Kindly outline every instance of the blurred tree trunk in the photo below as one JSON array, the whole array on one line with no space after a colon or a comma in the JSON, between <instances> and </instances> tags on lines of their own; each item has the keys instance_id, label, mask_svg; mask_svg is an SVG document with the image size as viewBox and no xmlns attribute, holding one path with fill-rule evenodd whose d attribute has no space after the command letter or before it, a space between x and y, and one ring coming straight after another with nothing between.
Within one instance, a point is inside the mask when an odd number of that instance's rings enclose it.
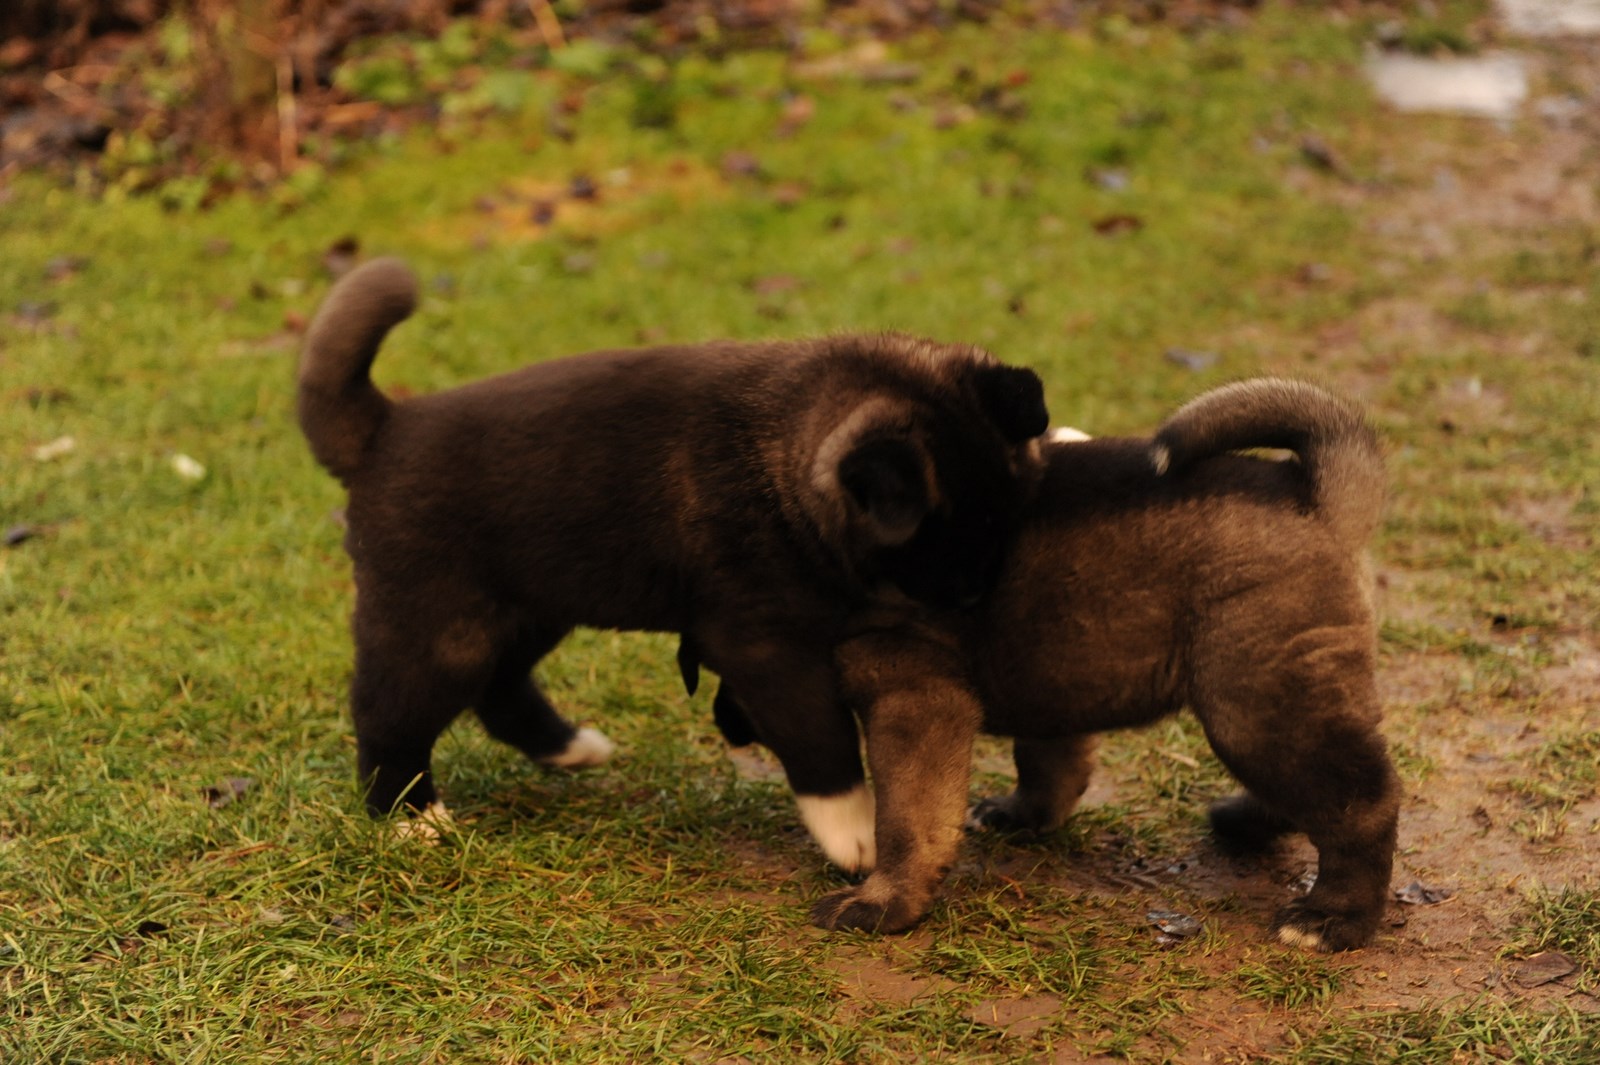
<instances>
[{"instance_id":1,"label":"blurred tree trunk","mask_svg":"<svg viewBox=\"0 0 1600 1065\"><path fill-rule=\"evenodd\" d=\"M292 169L298 153L294 125L294 95L290 7L297 8L304 19L320 15L320 0L295 4L290 0L188 0L186 14L191 26L200 73L200 88L194 112L200 127L195 131L201 142L226 146L269 164L279 173Z\"/></svg>"}]
</instances>

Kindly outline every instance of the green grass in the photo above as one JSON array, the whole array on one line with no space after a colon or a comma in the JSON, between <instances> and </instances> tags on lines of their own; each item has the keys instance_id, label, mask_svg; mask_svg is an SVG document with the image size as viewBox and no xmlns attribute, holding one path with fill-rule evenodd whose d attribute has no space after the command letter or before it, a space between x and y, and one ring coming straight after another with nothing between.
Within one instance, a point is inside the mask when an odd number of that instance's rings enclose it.
<instances>
[{"instance_id":1,"label":"green grass","mask_svg":"<svg viewBox=\"0 0 1600 1065\"><path fill-rule=\"evenodd\" d=\"M1361 182L1416 128L1377 111L1357 82L1362 29L1272 8L1242 30L966 28L896 46L923 73L907 88L800 78L775 54L621 63L604 76L539 71L504 94L525 111L492 119L452 112L441 131L378 144L348 168L193 214L160 201L15 180L0 213L0 524L38 533L0 556L0 1053L8 1061L1029 1060L1055 1046L1160 1061L1217 990L1294 1014L1285 1060L1477 1061L1489 1049L1595 1046L1568 1014L1488 1006L1353 1020L1339 1012L1346 964L1261 952L1269 910L1257 901L1186 896L1182 876L1151 891L1074 880L1074 861L1098 867L1201 847L1203 803L1230 787L1191 721L1109 740L1103 762L1123 791L1045 841L976 844L922 931L898 943L809 930L805 907L837 882L805 839L782 788L737 778L712 731L708 697L682 694L669 637L580 632L540 668L551 697L622 744L617 762L574 777L531 768L465 720L440 743L435 768L464 830L436 849L396 841L360 813L345 706L351 585L337 525L338 489L312 462L291 418L294 333L327 289L322 251L343 235L417 265L428 295L377 363L383 385L424 392L560 353L645 342L895 328L978 342L1045 375L1054 419L1102 433L1143 430L1201 387L1267 369L1326 375L1319 336L1370 306L1411 295L1431 270L1370 271L1377 239L1347 204L1344 179L1306 169L1298 145L1311 132L1331 142ZM1378 332L1350 354L1393 449L1395 499L1379 557L1433 580L1450 620L1387 625L1385 655L1451 656L1464 685L1427 720L1517 698L1529 672L1600 618L1596 442L1595 329L1585 310L1542 289L1585 282L1591 235L1551 232L1548 246L1485 254L1471 269L1539 298L1440 297L1449 344L1422 354ZM968 1016L984 998L1055 995L1062 1010L1034 1035L1012 1038ZM543 230L527 220L535 201L579 175L597 180L600 202ZM933 986L917 997L853 994L848 973L863 955ZM1169 904L1207 915L1205 935L1165 950L1153 946L1144 910ZM1553 748L1518 763L1526 780L1593 789L1578 763ZM1516 508L1567 499L1565 535L1541 539ZM548 104L569 91L583 98L571 142L548 136ZM1402 751L1410 779L1434 773L1425 729L1411 728ZM1452 407L1458 381L1509 399L1497 415ZM811 122L782 134L779 115L792 91L814 99ZM1216 367L1196 374L1162 358L1169 347L1216 351ZM1554 338L1531 358L1504 359L1500 348L1535 327ZM237 800L213 810L206 790L233 776L252 781ZM977 107L991 86L1012 86L1026 113ZM1110 192L1084 175L1104 166L1127 170L1128 189ZM723 174L730 151L756 154L760 176ZM1095 221L1136 216L1142 229L1100 236ZM77 446L46 462L33 451L66 435ZM1307 262L1321 263L1336 284L1297 281ZM52 259L86 258L67 278L50 277ZM179 454L206 467L198 481L173 470ZM1039 863L1036 884L1001 862ZM1491 651L1527 637L1524 659Z\"/></svg>"},{"instance_id":2,"label":"green grass","mask_svg":"<svg viewBox=\"0 0 1600 1065\"><path fill-rule=\"evenodd\" d=\"M1281 954L1262 961L1245 963L1233 974L1241 993L1246 997L1291 1009L1307 1006L1320 1006L1329 1002L1342 985L1348 966L1330 964L1321 958L1297 954Z\"/></svg>"},{"instance_id":3,"label":"green grass","mask_svg":"<svg viewBox=\"0 0 1600 1065\"><path fill-rule=\"evenodd\" d=\"M1518 929L1517 951L1525 956L1542 951L1557 950L1564 952L1585 968L1592 984L1593 974L1600 969L1600 896L1591 888L1568 887L1557 891L1541 889L1531 896Z\"/></svg>"},{"instance_id":4,"label":"green grass","mask_svg":"<svg viewBox=\"0 0 1600 1065\"><path fill-rule=\"evenodd\" d=\"M1435 1009L1380 1015L1309 1038L1285 1059L1297 1063L1323 1063L1370 1062L1374 1065L1420 1065L1437 1062L1488 1063L1502 1061L1594 1062L1600 1059L1600 1038L1590 1017L1568 1009L1545 1016L1532 1016L1501 1006L1469 1008Z\"/></svg>"}]
</instances>

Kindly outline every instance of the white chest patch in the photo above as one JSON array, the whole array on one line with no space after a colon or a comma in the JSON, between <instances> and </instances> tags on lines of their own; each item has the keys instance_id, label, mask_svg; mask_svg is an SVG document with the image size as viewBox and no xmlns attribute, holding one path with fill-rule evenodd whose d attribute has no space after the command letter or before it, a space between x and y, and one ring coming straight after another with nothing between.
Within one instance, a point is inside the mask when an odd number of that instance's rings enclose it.
<instances>
[{"instance_id":1,"label":"white chest patch","mask_svg":"<svg viewBox=\"0 0 1600 1065\"><path fill-rule=\"evenodd\" d=\"M875 806L873 793L863 783L847 792L832 796L797 795L796 800L803 823L831 862L843 870L853 874L869 872L875 866Z\"/></svg>"},{"instance_id":2,"label":"white chest patch","mask_svg":"<svg viewBox=\"0 0 1600 1065\"><path fill-rule=\"evenodd\" d=\"M600 731L587 727L581 727L563 751L538 759L543 764L560 768L579 768L599 765L607 761L615 751L615 744Z\"/></svg>"},{"instance_id":3,"label":"white chest patch","mask_svg":"<svg viewBox=\"0 0 1600 1065\"><path fill-rule=\"evenodd\" d=\"M1069 443L1085 441L1092 439L1090 435L1078 429L1070 427L1059 427L1049 431L1046 439L1053 443Z\"/></svg>"}]
</instances>

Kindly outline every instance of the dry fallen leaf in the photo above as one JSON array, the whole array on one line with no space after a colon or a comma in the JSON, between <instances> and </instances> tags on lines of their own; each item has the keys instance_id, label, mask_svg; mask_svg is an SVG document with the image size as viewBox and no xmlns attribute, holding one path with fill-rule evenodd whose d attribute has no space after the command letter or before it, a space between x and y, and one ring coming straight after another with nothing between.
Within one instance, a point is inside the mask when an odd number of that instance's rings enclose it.
<instances>
[{"instance_id":1,"label":"dry fallen leaf","mask_svg":"<svg viewBox=\"0 0 1600 1065\"><path fill-rule=\"evenodd\" d=\"M779 275L756 278L750 286L757 295L770 295L779 294L795 290L802 286L801 280L791 275Z\"/></svg>"},{"instance_id":2,"label":"dry fallen leaf","mask_svg":"<svg viewBox=\"0 0 1600 1065\"><path fill-rule=\"evenodd\" d=\"M1158 932L1157 942L1165 945L1189 938L1199 933L1202 926L1200 920L1192 916L1173 911L1155 910L1147 913L1147 920Z\"/></svg>"},{"instance_id":3,"label":"dry fallen leaf","mask_svg":"<svg viewBox=\"0 0 1600 1065\"><path fill-rule=\"evenodd\" d=\"M1402 888L1396 889L1394 894L1399 902L1410 905L1435 905L1453 897L1454 892L1448 889L1430 887L1415 880Z\"/></svg>"},{"instance_id":4,"label":"dry fallen leaf","mask_svg":"<svg viewBox=\"0 0 1600 1065\"><path fill-rule=\"evenodd\" d=\"M1093 228L1096 233L1105 236L1113 236L1125 233L1137 232L1144 227L1144 222L1139 216L1123 213L1105 216L1093 222Z\"/></svg>"},{"instance_id":5,"label":"dry fallen leaf","mask_svg":"<svg viewBox=\"0 0 1600 1065\"><path fill-rule=\"evenodd\" d=\"M1574 960L1560 951L1546 951L1537 953L1510 967L1509 974L1516 983L1523 987L1534 987L1553 982L1575 971L1578 966Z\"/></svg>"},{"instance_id":6,"label":"dry fallen leaf","mask_svg":"<svg viewBox=\"0 0 1600 1065\"><path fill-rule=\"evenodd\" d=\"M211 809L220 809L230 805L245 794L254 785L252 778L230 777L219 783L202 789Z\"/></svg>"}]
</instances>

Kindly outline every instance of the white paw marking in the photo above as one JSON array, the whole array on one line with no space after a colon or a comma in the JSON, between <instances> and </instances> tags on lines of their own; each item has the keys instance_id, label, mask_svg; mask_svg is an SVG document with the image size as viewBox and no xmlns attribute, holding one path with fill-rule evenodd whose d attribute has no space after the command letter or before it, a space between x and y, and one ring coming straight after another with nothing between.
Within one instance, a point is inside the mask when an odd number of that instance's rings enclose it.
<instances>
[{"instance_id":1,"label":"white paw marking","mask_svg":"<svg viewBox=\"0 0 1600 1065\"><path fill-rule=\"evenodd\" d=\"M859 784L847 792L832 796L796 795L796 801L803 822L830 861L846 872L861 873L870 871L875 865L875 806L873 794L865 784Z\"/></svg>"},{"instance_id":2,"label":"white paw marking","mask_svg":"<svg viewBox=\"0 0 1600 1065\"><path fill-rule=\"evenodd\" d=\"M394 826L394 833L397 839L412 840L438 845L443 834L452 830L455 826L454 818L442 802L434 801L417 815L398 821Z\"/></svg>"},{"instance_id":3,"label":"white paw marking","mask_svg":"<svg viewBox=\"0 0 1600 1065\"><path fill-rule=\"evenodd\" d=\"M600 731L587 727L581 727L563 751L538 759L542 764L560 768L576 768L596 766L606 762L615 751L615 744Z\"/></svg>"},{"instance_id":4,"label":"white paw marking","mask_svg":"<svg viewBox=\"0 0 1600 1065\"><path fill-rule=\"evenodd\" d=\"M1047 435L1047 440L1052 443L1069 443L1086 441L1092 439L1090 435L1078 429L1071 427L1058 427L1049 431Z\"/></svg>"},{"instance_id":5,"label":"white paw marking","mask_svg":"<svg viewBox=\"0 0 1600 1065\"><path fill-rule=\"evenodd\" d=\"M1287 925L1280 928L1278 932L1278 937L1282 943L1292 947L1300 947L1310 950L1320 950L1323 944L1323 940L1320 934L1299 929Z\"/></svg>"}]
</instances>

